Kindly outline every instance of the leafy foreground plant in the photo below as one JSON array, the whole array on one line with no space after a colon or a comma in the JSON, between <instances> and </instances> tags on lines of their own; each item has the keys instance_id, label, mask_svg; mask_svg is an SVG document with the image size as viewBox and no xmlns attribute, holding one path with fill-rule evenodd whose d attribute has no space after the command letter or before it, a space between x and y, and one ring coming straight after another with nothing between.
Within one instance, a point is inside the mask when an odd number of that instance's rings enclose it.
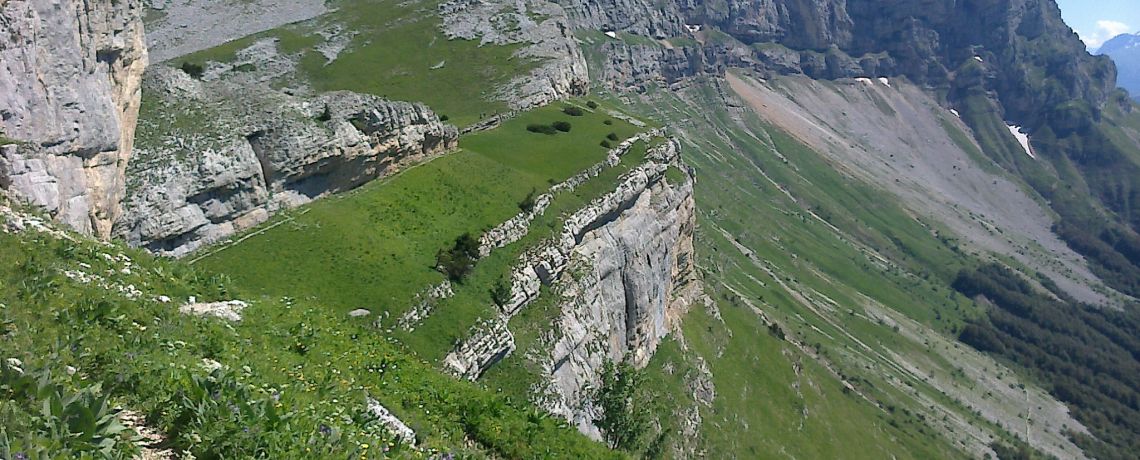
<instances>
[{"instance_id":1,"label":"leafy foreground plant","mask_svg":"<svg viewBox=\"0 0 1140 460\"><path fill-rule=\"evenodd\" d=\"M567 424L431 368L370 327L362 327L316 306L286 298L256 302L242 310L240 322L181 314L178 306L194 297L197 302L229 301L240 293L227 278L122 247L56 237L47 233L27 232L16 235L0 233L0 358L8 359L0 400L3 458L129 458L134 452L130 431L121 429L114 406L132 409L166 434L169 449L201 459L289 458L311 459L462 458L548 458L587 459L626 458L582 436ZM415 431L414 440L395 437L368 408L374 399Z\"/></svg>"},{"instance_id":2,"label":"leafy foreground plant","mask_svg":"<svg viewBox=\"0 0 1140 460\"><path fill-rule=\"evenodd\" d=\"M0 427L0 458L8 459L21 458L27 459L56 458L99 459L126 458L135 453L133 442L135 435L118 420L120 410L111 408L107 396L102 394L100 383L84 382L74 378L54 379L48 370L26 373L19 366L23 364L20 360L12 358L0 362L0 393L4 393L5 404L0 407L0 419L4 420L4 425ZM78 388L69 390L65 383Z\"/></svg>"}]
</instances>

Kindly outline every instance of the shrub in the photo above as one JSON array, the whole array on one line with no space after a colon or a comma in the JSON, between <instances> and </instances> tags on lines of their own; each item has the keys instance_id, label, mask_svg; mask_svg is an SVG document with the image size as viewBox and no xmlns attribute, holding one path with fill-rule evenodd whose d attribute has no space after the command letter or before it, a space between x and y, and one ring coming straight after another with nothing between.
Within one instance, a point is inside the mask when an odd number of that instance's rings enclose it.
<instances>
[{"instance_id":1,"label":"shrub","mask_svg":"<svg viewBox=\"0 0 1140 460\"><path fill-rule=\"evenodd\" d=\"M607 140L602 140L600 144L600 146L608 149L611 148L611 143Z\"/></svg>"},{"instance_id":2,"label":"shrub","mask_svg":"<svg viewBox=\"0 0 1140 460\"><path fill-rule=\"evenodd\" d=\"M329 106L326 104L322 112L316 119L321 122L325 122L331 120L332 116Z\"/></svg>"},{"instance_id":3,"label":"shrub","mask_svg":"<svg viewBox=\"0 0 1140 460\"><path fill-rule=\"evenodd\" d=\"M571 123L564 121L556 121L552 123L552 127L558 131L567 132L571 131Z\"/></svg>"},{"instance_id":4,"label":"shrub","mask_svg":"<svg viewBox=\"0 0 1140 460\"><path fill-rule=\"evenodd\" d=\"M549 125L535 124L529 124L526 129L531 132L549 135L553 135L557 133L557 131L554 127Z\"/></svg>"},{"instance_id":5,"label":"shrub","mask_svg":"<svg viewBox=\"0 0 1140 460\"><path fill-rule=\"evenodd\" d=\"M183 62L180 68L186 74L195 79L199 79L203 76L205 68L202 65L190 62Z\"/></svg>"},{"instance_id":6,"label":"shrub","mask_svg":"<svg viewBox=\"0 0 1140 460\"><path fill-rule=\"evenodd\" d=\"M494 288L490 289L490 293L492 300L497 306L502 307L508 302L510 301L511 295L511 287L510 283L501 279L495 282Z\"/></svg>"},{"instance_id":7,"label":"shrub","mask_svg":"<svg viewBox=\"0 0 1140 460\"><path fill-rule=\"evenodd\" d=\"M589 101L588 103L587 101L587 106L591 109L595 109L599 106L598 105L595 101Z\"/></svg>"},{"instance_id":8,"label":"shrub","mask_svg":"<svg viewBox=\"0 0 1140 460\"><path fill-rule=\"evenodd\" d=\"M613 120L611 119L608 119L603 121L603 123L606 125L613 125Z\"/></svg>"},{"instance_id":9,"label":"shrub","mask_svg":"<svg viewBox=\"0 0 1140 460\"><path fill-rule=\"evenodd\" d=\"M251 63L245 63L235 67L235 70L242 72L249 72L256 71L257 69L256 65Z\"/></svg>"},{"instance_id":10,"label":"shrub","mask_svg":"<svg viewBox=\"0 0 1140 460\"><path fill-rule=\"evenodd\" d=\"M589 390L589 397L594 406L602 409L602 415L595 421L595 425L600 429L611 448L628 450L636 446L638 441L650 427L650 395L643 386L646 380L645 373L626 363L616 363L608 361L604 363L600 378L600 385Z\"/></svg>"},{"instance_id":11,"label":"shrub","mask_svg":"<svg viewBox=\"0 0 1140 460\"><path fill-rule=\"evenodd\" d=\"M439 118L440 121L447 121L449 120L449 116L447 115L440 115Z\"/></svg>"},{"instance_id":12,"label":"shrub","mask_svg":"<svg viewBox=\"0 0 1140 460\"><path fill-rule=\"evenodd\" d=\"M453 281L460 282L472 269L479 256L479 240L469 233L465 233L456 239L454 246L450 249L442 250L437 254L436 269L445 274Z\"/></svg>"},{"instance_id":13,"label":"shrub","mask_svg":"<svg viewBox=\"0 0 1140 460\"><path fill-rule=\"evenodd\" d=\"M581 108L572 106L567 107L563 108L563 112L568 115L577 117L578 116L583 116L584 112Z\"/></svg>"},{"instance_id":14,"label":"shrub","mask_svg":"<svg viewBox=\"0 0 1140 460\"><path fill-rule=\"evenodd\" d=\"M532 212L535 206L535 199L536 189L532 188L532 191L519 203L519 207L522 212L527 213Z\"/></svg>"},{"instance_id":15,"label":"shrub","mask_svg":"<svg viewBox=\"0 0 1140 460\"><path fill-rule=\"evenodd\" d=\"M618 139L618 135L617 137L616 133L611 132L606 136L608 140L617 141Z\"/></svg>"}]
</instances>

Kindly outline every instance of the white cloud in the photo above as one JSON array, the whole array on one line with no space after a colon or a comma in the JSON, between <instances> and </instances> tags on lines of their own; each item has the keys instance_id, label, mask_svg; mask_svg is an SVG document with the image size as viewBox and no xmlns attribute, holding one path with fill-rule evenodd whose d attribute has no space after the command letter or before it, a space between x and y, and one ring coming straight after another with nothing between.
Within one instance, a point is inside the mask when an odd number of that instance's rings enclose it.
<instances>
[{"instance_id":1,"label":"white cloud","mask_svg":"<svg viewBox=\"0 0 1140 460\"><path fill-rule=\"evenodd\" d=\"M1128 33L1131 29L1128 25L1115 21L1097 21L1095 31L1090 34L1084 34L1078 31L1077 32L1086 45L1090 50L1098 48L1106 41L1121 34Z\"/></svg>"}]
</instances>

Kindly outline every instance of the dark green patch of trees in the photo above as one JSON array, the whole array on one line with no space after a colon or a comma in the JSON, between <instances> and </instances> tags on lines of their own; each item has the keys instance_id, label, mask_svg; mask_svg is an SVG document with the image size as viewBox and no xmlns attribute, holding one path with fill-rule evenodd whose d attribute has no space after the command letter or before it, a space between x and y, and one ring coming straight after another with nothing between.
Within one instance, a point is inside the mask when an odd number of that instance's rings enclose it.
<instances>
[{"instance_id":1,"label":"dark green patch of trees","mask_svg":"<svg viewBox=\"0 0 1140 460\"><path fill-rule=\"evenodd\" d=\"M1120 311L1079 303L1050 283L1043 283L1057 298L1038 292L1030 283L1006 267L990 263L975 270L960 270L953 284L954 289L969 297L983 296L995 305L984 318L974 320L961 331L959 339L979 350L994 354L1036 373L1047 385L1052 394L1069 405L1075 417L1089 428L1094 437L1071 434L1076 443L1099 460L1140 460L1140 313L1134 305Z\"/></svg>"},{"instance_id":2,"label":"dark green patch of trees","mask_svg":"<svg viewBox=\"0 0 1140 460\"><path fill-rule=\"evenodd\" d=\"M526 128L530 132L549 135L555 135L558 131L554 127L550 125L536 124L528 124Z\"/></svg>"},{"instance_id":3,"label":"dark green patch of trees","mask_svg":"<svg viewBox=\"0 0 1140 460\"><path fill-rule=\"evenodd\" d=\"M564 121L554 121L551 126L558 131L565 132L569 132L571 129L571 123Z\"/></svg>"},{"instance_id":4,"label":"dark green patch of trees","mask_svg":"<svg viewBox=\"0 0 1140 460\"><path fill-rule=\"evenodd\" d=\"M584 111L581 108L572 106L567 106L562 110L566 115L575 116L575 117L584 115Z\"/></svg>"}]
</instances>

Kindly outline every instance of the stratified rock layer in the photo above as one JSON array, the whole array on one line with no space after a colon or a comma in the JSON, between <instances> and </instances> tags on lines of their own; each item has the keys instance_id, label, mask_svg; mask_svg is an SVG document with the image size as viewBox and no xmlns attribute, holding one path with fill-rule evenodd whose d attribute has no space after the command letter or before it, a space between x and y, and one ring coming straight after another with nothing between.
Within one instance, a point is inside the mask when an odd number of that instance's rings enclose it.
<instances>
[{"instance_id":1,"label":"stratified rock layer","mask_svg":"<svg viewBox=\"0 0 1140 460\"><path fill-rule=\"evenodd\" d=\"M0 5L0 135L20 143L0 147L0 186L7 187L50 212L55 220L83 233L105 238L110 235L113 221L118 217L124 190L124 172L131 155L140 99L140 84L148 59L141 19L142 7L139 0L11 0Z\"/></svg>"},{"instance_id":2,"label":"stratified rock layer","mask_svg":"<svg viewBox=\"0 0 1140 460\"><path fill-rule=\"evenodd\" d=\"M130 243L165 255L180 256L266 221L275 210L294 207L335 192L350 190L373 179L394 173L402 167L454 149L458 133L422 104L388 101L378 97L339 91L312 96L295 96L249 80L216 79L205 81L196 80L177 69L157 68L147 78L148 99L162 115L141 126L137 162L132 162L126 212L114 232Z\"/></svg>"}]
</instances>

